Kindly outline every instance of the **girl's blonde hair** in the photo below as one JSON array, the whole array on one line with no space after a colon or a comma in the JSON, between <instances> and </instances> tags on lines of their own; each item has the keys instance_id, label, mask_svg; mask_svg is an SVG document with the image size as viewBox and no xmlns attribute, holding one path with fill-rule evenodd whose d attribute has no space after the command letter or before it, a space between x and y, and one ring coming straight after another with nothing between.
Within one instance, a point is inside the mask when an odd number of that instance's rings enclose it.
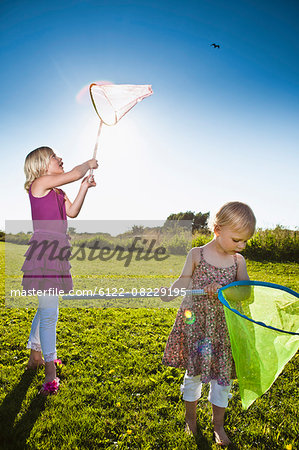
<instances>
[{"instance_id":1,"label":"girl's blonde hair","mask_svg":"<svg viewBox=\"0 0 299 450\"><path fill-rule=\"evenodd\" d=\"M45 147L40 147L30 152L27 156L25 160L24 169L26 180L24 186L27 192L29 192L29 188L33 181L39 177L45 174L48 168L50 161L50 159L54 152L51 148L43 146Z\"/></svg>"},{"instance_id":2,"label":"girl's blonde hair","mask_svg":"<svg viewBox=\"0 0 299 450\"><path fill-rule=\"evenodd\" d=\"M224 227L222 226L228 226L232 228L237 231L243 230L248 232L249 234L253 235L255 230L256 223L256 219L252 210L248 205L240 202L229 202L222 206L215 216L213 224L213 228L216 226Z\"/></svg>"}]
</instances>

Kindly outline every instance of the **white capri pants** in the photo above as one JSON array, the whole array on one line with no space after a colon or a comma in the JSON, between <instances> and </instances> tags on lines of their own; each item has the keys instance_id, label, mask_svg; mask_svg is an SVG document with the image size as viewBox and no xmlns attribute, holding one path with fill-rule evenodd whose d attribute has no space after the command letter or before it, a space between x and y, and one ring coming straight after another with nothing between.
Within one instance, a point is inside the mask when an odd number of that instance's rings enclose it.
<instances>
[{"instance_id":1,"label":"white capri pants","mask_svg":"<svg viewBox=\"0 0 299 450\"><path fill-rule=\"evenodd\" d=\"M56 346L56 326L58 318L58 303L59 297L57 296L46 295L38 297L39 302L39 306L32 322L31 330L27 346L27 348L42 352L46 363L57 359Z\"/></svg>"},{"instance_id":2,"label":"white capri pants","mask_svg":"<svg viewBox=\"0 0 299 450\"><path fill-rule=\"evenodd\" d=\"M202 384L200 375L194 376L188 376L186 371L183 382L181 386L181 392L183 395L183 400L191 402L196 401L201 397ZM232 382L232 380L228 386L222 386L217 383L217 380L211 380L209 384L210 384L210 388L208 398L209 401L216 406L226 408L228 404L228 400L233 396L230 393Z\"/></svg>"}]
</instances>

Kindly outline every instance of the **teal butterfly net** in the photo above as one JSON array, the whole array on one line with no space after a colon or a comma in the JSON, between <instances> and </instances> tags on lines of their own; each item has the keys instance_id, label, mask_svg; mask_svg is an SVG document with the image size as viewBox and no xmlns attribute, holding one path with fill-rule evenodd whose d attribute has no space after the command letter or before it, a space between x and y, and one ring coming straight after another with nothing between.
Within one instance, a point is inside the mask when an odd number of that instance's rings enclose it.
<instances>
[{"instance_id":1,"label":"teal butterfly net","mask_svg":"<svg viewBox=\"0 0 299 450\"><path fill-rule=\"evenodd\" d=\"M254 401L268 390L279 375L288 361L294 356L299 347L299 294L285 287L269 283L253 281L234 282L219 291L219 299L223 304L231 343L232 353L235 363L243 409L247 409Z\"/></svg>"}]
</instances>

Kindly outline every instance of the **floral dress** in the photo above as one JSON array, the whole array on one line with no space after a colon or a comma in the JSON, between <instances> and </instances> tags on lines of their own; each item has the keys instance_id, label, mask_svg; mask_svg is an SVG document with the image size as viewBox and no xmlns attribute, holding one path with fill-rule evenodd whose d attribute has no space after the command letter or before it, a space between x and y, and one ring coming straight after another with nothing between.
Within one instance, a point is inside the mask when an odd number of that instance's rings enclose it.
<instances>
[{"instance_id":1,"label":"floral dress","mask_svg":"<svg viewBox=\"0 0 299 450\"><path fill-rule=\"evenodd\" d=\"M194 376L201 375L201 382L207 383L214 379L220 385L229 385L231 379L236 378L234 362L232 356L230 343L223 306L216 296L210 298L206 295L192 295L184 298L180 307L172 330L169 336L162 361L163 365L186 368L188 376ZM231 267L219 268L207 263L203 256L203 248L200 248L200 262L193 272L191 289L201 289L214 282L224 286L236 280L237 270L237 259L234 255L234 263Z\"/></svg>"}]
</instances>

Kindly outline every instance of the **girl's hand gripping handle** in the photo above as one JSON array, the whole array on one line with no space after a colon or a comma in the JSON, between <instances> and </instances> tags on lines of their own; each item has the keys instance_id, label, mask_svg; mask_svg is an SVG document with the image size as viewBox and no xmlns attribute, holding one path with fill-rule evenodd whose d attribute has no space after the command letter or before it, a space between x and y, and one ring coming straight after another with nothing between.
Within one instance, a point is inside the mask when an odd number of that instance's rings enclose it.
<instances>
[{"instance_id":1,"label":"girl's hand gripping handle","mask_svg":"<svg viewBox=\"0 0 299 450\"><path fill-rule=\"evenodd\" d=\"M98 161L94 158L90 160L89 159L88 163L90 171L90 173L88 177L88 181L93 182L94 180L93 174L93 170L98 168Z\"/></svg>"},{"instance_id":2,"label":"girl's hand gripping handle","mask_svg":"<svg viewBox=\"0 0 299 450\"><path fill-rule=\"evenodd\" d=\"M222 286L219 284L215 282L208 285L207 284L204 288L205 293L210 297L217 296L218 292L218 291Z\"/></svg>"}]
</instances>

